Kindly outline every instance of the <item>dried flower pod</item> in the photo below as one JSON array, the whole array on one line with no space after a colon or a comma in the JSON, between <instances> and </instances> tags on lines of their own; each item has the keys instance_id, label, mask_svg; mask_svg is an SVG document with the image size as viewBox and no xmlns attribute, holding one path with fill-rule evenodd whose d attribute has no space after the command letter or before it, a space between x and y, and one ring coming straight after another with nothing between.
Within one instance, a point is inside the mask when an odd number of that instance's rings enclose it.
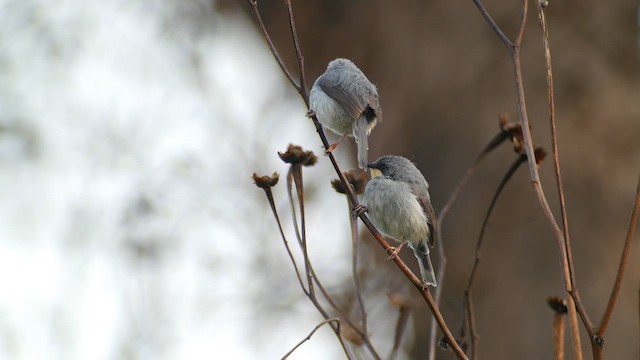
<instances>
[{"instance_id":1,"label":"dried flower pod","mask_svg":"<svg viewBox=\"0 0 640 360\"><path fill-rule=\"evenodd\" d=\"M343 173L346 179L349 183L353 189L356 195L363 194L365 188L368 181L366 173L358 171L352 170ZM334 179L330 181L332 186L338 193L346 194L346 190L343 185L340 179Z\"/></svg>"},{"instance_id":2,"label":"dried flower pod","mask_svg":"<svg viewBox=\"0 0 640 360\"><path fill-rule=\"evenodd\" d=\"M555 312L559 314L563 314L567 313L568 309L565 300L560 297L556 296L552 296L547 298L547 302L551 309L555 311Z\"/></svg>"},{"instance_id":3,"label":"dried flower pod","mask_svg":"<svg viewBox=\"0 0 640 360\"><path fill-rule=\"evenodd\" d=\"M271 176L267 175L260 176L255 173L253 173L252 178L254 182L259 188L266 189L270 188L276 185L279 179L279 174L275 171Z\"/></svg>"},{"instance_id":4,"label":"dried flower pod","mask_svg":"<svg viewBox=\"0 0 640 360\"><path fill-rule=\"evenodd\" d=\"M284 153L278 152L278 154L282 161L293 165L298 164L305 166L314 166L317 162L317 158L315 154L311 151L305 151L300 145L289 144L288 148Z\"/></svg>"},{"instance_id":5,"label":"dried flower pod","mask_svg":"<svg viewBox=\"0 0 640 360\"><path fill-rule=\"evenodd\" d=\"M534 152L536 163L538 166L543 162L546 157L546 151L541 147L536 147L534 150Z\"/></svg>"}]
</instances>

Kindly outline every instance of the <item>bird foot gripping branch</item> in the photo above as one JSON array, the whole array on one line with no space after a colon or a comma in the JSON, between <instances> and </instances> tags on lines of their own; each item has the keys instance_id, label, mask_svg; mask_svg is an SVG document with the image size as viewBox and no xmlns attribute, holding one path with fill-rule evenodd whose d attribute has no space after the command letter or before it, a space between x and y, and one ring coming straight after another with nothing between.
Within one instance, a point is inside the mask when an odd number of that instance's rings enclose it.
<instances>
[{"instance_id":1,"label":"bird foot gripping branch","mask_svg":"<svg viewBox=\"0 0 640 360\"><path fill-rule=\"evenodd\" d=\"M389 255L389 257L387 257L386 261L390 261L397 257L398 255L405 243L404 242L399 245L400 246L394 247L390 247L386 250Z\"/></svg>"},{"instance_id":2,"label":"bird foot gripping branch","mask_svg":"<svg viewBox=\"0 0 640 360\"><path fill-rule=\"evenodd\" d=\"M353 209L352 213L352 217L354 220L359 217L363 214L368 211L368 210L365 205L361 204L357 204Z\"/></svg>"}]
</instances>

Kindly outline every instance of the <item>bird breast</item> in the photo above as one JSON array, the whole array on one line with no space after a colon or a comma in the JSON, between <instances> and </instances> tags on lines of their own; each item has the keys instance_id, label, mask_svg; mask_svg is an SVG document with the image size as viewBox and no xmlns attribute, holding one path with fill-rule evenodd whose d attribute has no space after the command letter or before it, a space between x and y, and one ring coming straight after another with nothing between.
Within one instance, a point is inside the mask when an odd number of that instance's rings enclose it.
<instances>
[{"instance_id":1,"label":"bird breast","mask_svg":"<svg viewBox=\"0 0 640 360\"><path fill-rule=\"evenodd\" d=\"M408 241L413 244L425 241L428 237L430 232L427 218L415 195L412 192L408 184L400 181L396 181L386 178L377 177L370 180L366 188L363 201L368 210L369 215L376 228L384 235L392 238L400 242Z\"/></svg>"}]
</instances>

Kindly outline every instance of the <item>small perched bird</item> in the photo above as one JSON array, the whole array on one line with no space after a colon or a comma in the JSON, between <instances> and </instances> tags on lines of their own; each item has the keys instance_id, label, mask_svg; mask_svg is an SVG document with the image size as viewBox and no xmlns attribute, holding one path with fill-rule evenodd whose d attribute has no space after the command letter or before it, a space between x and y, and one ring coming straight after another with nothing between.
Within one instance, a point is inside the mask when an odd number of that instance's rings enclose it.
<instances>
[{"instance_id":1,"label":"small perched bird","mask_svg":"<svg viewBox=\"0 0 640 360\"><path fill-rule=\"evenodd\" d=\"M386 155L367 165L372 171L372 177L366 186L362 205L355 208L353 213L358 214L367 211L372 222L382 235L392 238L402 244L393 252L392 257L396 256L405 242L412 248L419 264L422 280L425 285L437 286L434 270L429 255L429 246L434 246L436 217L430 199L428 190L429 186L423 175L410 160L400 156Z\"/></svg>"},{"instance_id":2,"label":"small perched bird","mask_svg":"<svg viewBox=\"0 0 640 360\"><path fill-rule=\"evenodd\" d=\"M329 63L326 70L315 82L310 92L310 107L309 116L316 115L320 123L326 128L341 136L340 140L329 147L328 152L333 151L343 138L349 135L354 136L358 151L358 164L361 169L366 169L367 164L368 136L377 123L382 121L382 112L376 87L368 79L360 69L348 59L338 58Z\"/></svg>"}]
</instances>

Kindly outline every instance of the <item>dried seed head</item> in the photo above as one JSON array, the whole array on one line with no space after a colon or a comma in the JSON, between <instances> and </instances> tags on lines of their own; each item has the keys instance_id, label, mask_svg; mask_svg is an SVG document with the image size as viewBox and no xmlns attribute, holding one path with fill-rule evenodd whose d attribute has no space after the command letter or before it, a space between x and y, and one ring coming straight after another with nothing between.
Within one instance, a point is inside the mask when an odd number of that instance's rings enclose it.
<instances>
[{"instance_id":1,"label":"dried seed head","mask_svg":"<svg viewBox=\"0 0 640 360\"><path fill-rule=\"evenodd\" d=\"M315 154L311 151L304 151L302 147L298 145L289 144L288 148L284 153L278 152L279 157L286 163L293 164L291 165L298 164L305 166L314 166L317 162L317 158Z\"/></svg>"},{"instance_id":2,"label":"dried seed head","mask_svg":"<svg viewBox=\"0 0 640 360\"><path fill-rule=\"evenodd\" d=\"M364 342L361 335L355 330L345 322L341 322L341 335L348 341L353 344L357 346L361 346L365 343Z\"/></svg>"},{"instance_id":3,"label":"dried seed head","mask_svg":"<svg viewBox=\"0 0 640 360\"><path fill-rule=\"evenodd\" d=\"M538 166L543 162L546 157L546 151L541 147L536 147L534 150L534 152L536 163Z\"/></svg>"},{"instance_id":4,"label":"dried seed head","mask_svg":"<svg viewBox=\"0 0 640 360\"><path fill-rule=\"evenodd\" d=\"M568 309L565 300L560 297L556 296L552 296L547 298L547 302L551 309L555 311L555 312L559 314L563 314L567 313Z\"/></svg>"},{"instance_id":5,"label":"dried seed head","mask_svg":"<svg viewBox=\"0 0 640 360\"><path fill-rule=\"evenodd\" d=\"M259 176L255 173L253 173L252 178L254 182L259 188L266 189L270 188L276 185L279 179L279 175L276 171L270 176L267 175Z\"/></svg>"},{"instance_id":6,"label":"dried seed head","mask_svg":"<svg viewBox=\"0 0 640 360\"><path fill-rule=\"evenodd\" d=\"M366 186L368 180L365 172L363 172L352 170L343 173L346 179L354 190L355 194L358 195L363 193ZM338 193L346 194L346 190L343 185L340 179L334 179L330 181L332 186Z\"/></svg>"},{"instance_id":7,"label":"dried seed head","mask_svg":"<svg viewBox=\"0 0 640 360\"><path fill-rule=\"evenodd\" d=\"M513 144L515 153L522 154L524 153L524 142L522 130L520 122L510 122L508 119L508 115L502 114L499 119L499 126L502 132L507 133L507 135Z\"/></svg>"}]
</instances>

